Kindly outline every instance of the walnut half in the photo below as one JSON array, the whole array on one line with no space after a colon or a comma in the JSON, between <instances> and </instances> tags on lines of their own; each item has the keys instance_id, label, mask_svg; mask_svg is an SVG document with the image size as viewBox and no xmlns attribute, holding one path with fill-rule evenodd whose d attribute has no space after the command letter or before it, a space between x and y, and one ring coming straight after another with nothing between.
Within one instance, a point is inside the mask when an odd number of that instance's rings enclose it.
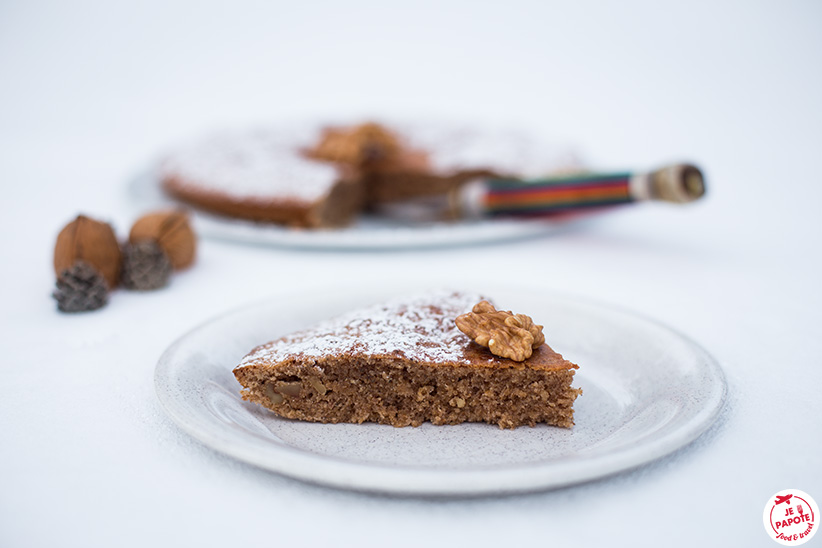
<instances>
[{"instance_id":1,"label":"walnut half","mask_svg":"<svg viewBox=\"0 0 822 548\"><path fill-rule=\"evenodd\" d=\"M482 301L473 307L472 312L461 315L456 318L455 323L460 330L480 345L488 347L493 354L516 361L523 361L532 355L534 349L545 343L542 331L542 326L534 324L533 320L528 316L523 314L514 314L509 311L498 311L487 301Z\"/></svg>"}]
</instances>

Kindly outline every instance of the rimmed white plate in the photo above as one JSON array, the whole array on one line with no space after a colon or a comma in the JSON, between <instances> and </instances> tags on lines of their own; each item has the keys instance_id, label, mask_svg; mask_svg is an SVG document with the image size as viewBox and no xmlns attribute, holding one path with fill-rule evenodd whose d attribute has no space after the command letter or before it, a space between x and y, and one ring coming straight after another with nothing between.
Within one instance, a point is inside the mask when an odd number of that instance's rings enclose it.
<instances>
[{"instance_id":1,"label":"rimmed white plate","mask_svg":"<svg viewBox=\"0 0 822 548\"><path fill-rule=\"evenodd\" d=\"M642 465L681 448L699 436L716 418L725 398L726 384L720 368L712 357L688 338L654 321L623 310L565 296L519 289L478 287L470 288L492 297L502 308L523 311L544 324L547 342L580 367L574 384L584 390L576 403L575 426L570 429L542 426L504 430L484 424L398 428L373 424L317 424L279 418L267 410L241 400L232 369L251 347L326 318L403 293L395 290L363 287L319 294L284 296L220 316L183 336L162 355L155 372L156 391L163 407L179 426L206 445L241 460L295 478L341 488L400 494L466 495L528 491L554 488L603 477Z\"/></svg>"}]
</instances>

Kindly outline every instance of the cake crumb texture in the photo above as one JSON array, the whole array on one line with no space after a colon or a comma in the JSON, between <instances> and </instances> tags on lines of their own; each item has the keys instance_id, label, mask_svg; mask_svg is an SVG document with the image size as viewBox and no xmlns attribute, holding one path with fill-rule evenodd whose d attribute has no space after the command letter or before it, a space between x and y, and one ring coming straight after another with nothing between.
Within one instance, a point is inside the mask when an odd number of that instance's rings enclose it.
<instances>
[{"instance_id":1,"label":"cake crumb texture","mask_svg":"<svg viewBox=\"0 0 822 548\"><path fill-rule=\"evenodd\" d=\"M484 297L476 294L453 292L440 292L392 301L347 314L260 346L251 351L233 371L242 386L243 399L263 406L286 418L329 423L354 423L373 422L401 427L419 425L426 421L440 425L467 422L487 422L506 428L543 423L564 427L573 426L573 402L582 391L571 386L576 366L545 344L536 349L529 359L519 362L495 356L458 330L453 318L468 311Z\"/></svg>"}]
</instances>

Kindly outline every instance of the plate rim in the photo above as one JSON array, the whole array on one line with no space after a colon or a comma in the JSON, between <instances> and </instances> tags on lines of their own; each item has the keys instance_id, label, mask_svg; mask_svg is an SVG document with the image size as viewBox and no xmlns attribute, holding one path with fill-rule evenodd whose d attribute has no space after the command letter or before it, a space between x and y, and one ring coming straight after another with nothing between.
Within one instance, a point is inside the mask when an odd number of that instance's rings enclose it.
<instances>
[{"instance_id":1,"label":"plate rim","mask_svg":"<svg viewBox=\"0 0 822 548\"><path fill-rule=\"evenodd\" d=\"M357 491L412 496L474 496L542 491L600 479L638 468L688 446L709 429L717 420L725 406L728 393L727 378L718 361L705 349L690 337L660 321L622 306L584 297L541 289L544 298L590 307L602 308L610 312L625 315L665 331L677 338L701 358L699 362L711 379L713 389L699 410L691 415L685 424L662 436L617 449L580 457L566 457L548 462L516 463L501 467L495 465L490 483L488 467L479 466L468 468L428 467L357 461L331 455L320 455L287 445L277 445L275 450L279 459L276 463L265 453L272 448L270 442L247 433L243 445L222 430L209 428L210 422L192 413L167 390L167 379L171 377L170 359L191 336L214 324L280 303L283 296L272 296L235 307L198 324L176 339L161 355L154 370L155 394L164 411L180 429L211 449L266 470L310 483ZM299 295L291 295L292 300L297 300Z\"/></svg>"}]
</instances>

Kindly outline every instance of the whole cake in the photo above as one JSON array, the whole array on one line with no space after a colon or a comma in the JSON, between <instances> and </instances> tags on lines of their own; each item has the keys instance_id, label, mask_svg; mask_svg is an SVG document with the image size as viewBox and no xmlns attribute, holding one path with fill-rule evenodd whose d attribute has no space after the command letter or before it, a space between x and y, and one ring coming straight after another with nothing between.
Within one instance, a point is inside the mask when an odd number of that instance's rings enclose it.
<instances>
[{"instance_id":1,"label":"whole cake","mask_svg":"<svg viewBox=\"0 0 822 548\"><path fill-rule=\"evenodd\" d=\"M160 176L164 190L174 198L210 212L237 218L277 223L297 227L334 227L348 224L362 209L364 190L360 176L345 165L319 162L306 157L299 142L284 132L272 130L258 130L217 134L174 151L160 165Z\"/></svg>"},{"instance_id":2,"label":"whole cake","mask_svg":"<svg viewBox=\"0 0 822 548\"><path fill-rule=\"evenodd\" d=\"M438 292L391 301L351 313L283 337L253 349L233 371L242 386L243 399L259 404L284 417L327 423L361 423L366 421L399 426L417 426L427 421L440 425L467 422L487 422L506 428L543 423L567 428L573 425L573 402L582 391L571 386L577 365L569 362L538 338L531 337L527 330L542 327L522 324L518 318L528 317L497 311L479 295L456 292ZM480 333L473 342L457 325L457 317ZM490 332L490 345L515 351L511 358L496 355L487 347ZM504 330L513 325L505 336L487 327L499 319ZM525 336L519 341L509 341L508 336Z\"/></svg>"},{"instance_id":3,"label":"whole cake","mask_svg":"<svg viewBox=\"0 0 822 548\"><path fill-rule=\"evenodd\" d=\"M381 124L368 122L354 125L305 125L219 133L179 148L168 155L160 165L159 175L164 191L173 198L205 211L235 218L309 228L339 227L349 224L364 210L380 215L408 220L440 220L458 217L458 192L471 182L489 178L514 178L533 170L534 158L542 157L544 153L535 154L529 138L516 132L487 132L430 124Z\"/></svg>"}]
</instances>

